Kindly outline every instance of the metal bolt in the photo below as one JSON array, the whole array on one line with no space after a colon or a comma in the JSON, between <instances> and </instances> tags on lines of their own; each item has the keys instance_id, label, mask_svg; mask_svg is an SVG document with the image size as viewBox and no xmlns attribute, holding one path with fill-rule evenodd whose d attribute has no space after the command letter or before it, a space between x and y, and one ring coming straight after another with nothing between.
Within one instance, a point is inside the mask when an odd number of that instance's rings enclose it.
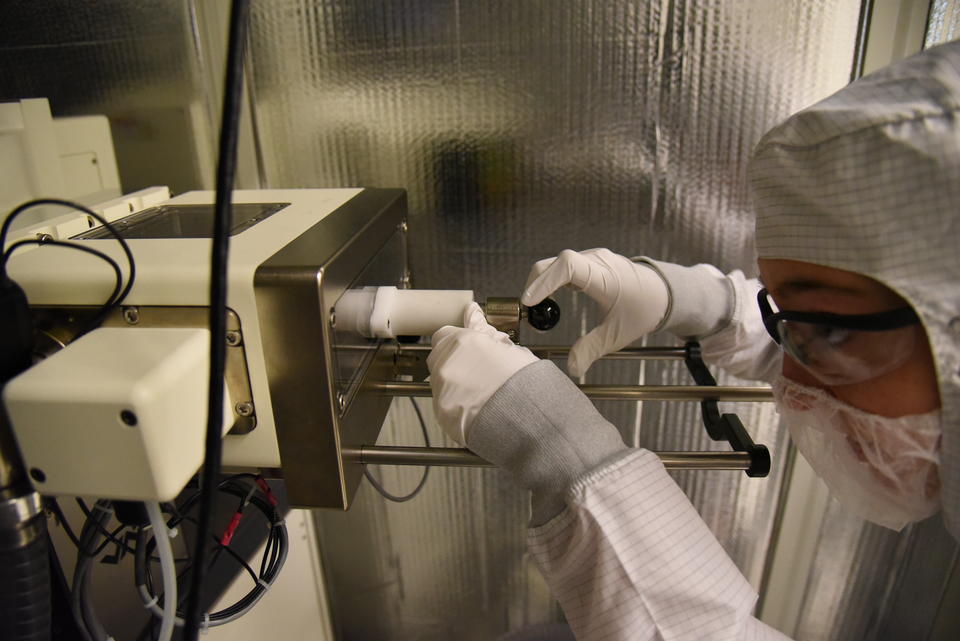
<instances>
[{"instance_id":1,"label":"metal bolt","mask_svg":"<svg viewBox=\"0 0 960 641\"><path fill-rule=\"evenodd\" d=\"M227 345L232 346L240 346L242 339L241 332L234 330L228 330L225 335Z\"/></svg>"},{"instance_id":2,"label":"metal bolt","mask_svg":"<svg viewBox=\"0 0 960 641\"><path fill-rule=\"evenodd\" d=\"M406 233L408 230L408 225L406 221L407 220L403 220L398 226L399 231L402 233Z\"/></svg>"},{"instance_id":3,"label":"metal bolt","mask_svg":"<svg viewBox=\"0 0 960 641\"><path fill-rule=\"evenodd\" d=\"M329 318L330 326L335 329L337 320L335 310L331 309Z\"/></svg>"},{"instance_id":4,"label":"metal bolt","mask_svg":"<svg viewBox=\"0 0 960 641\"><path fill-rule=\"evenodd\" d=\"M49 242L55 240L53 236L49 234L45 233L37 233L37 239L42 243Z\"/></svg>"},{"instance_id":5,"label":"metal bolt","mask_svg":"<svg viewBox=\"0 0 960 641\"><path fill-rule=\"evenodd\" d=\"M135 325L139 323L140 318L139 311L137 307L125 307L123 311L123 317L126 322L131 325Z\"/></svg>"},{"instance_id":6,"label":"metal bolt","mask_svg":"<svg viewBox=\"0 0 960 641\"><path fill-rule=\"evenodd\" d=\"M239 416L246 417L252 416L254 412L254 407L252 403L248 402L240 402L235 405L235 411Z\"/></svg>"},{"instance_id":7,"label":"metal bolt","mask_svg":"<svg viewBox=\"0 0 960 641\"><path fill-rule=\"evenodd\" d=\"M336 400L338 407L341 412L345 409L346 403L346 399L345 395L341 392L337 392Z\"/></svg>"}]
</instances>

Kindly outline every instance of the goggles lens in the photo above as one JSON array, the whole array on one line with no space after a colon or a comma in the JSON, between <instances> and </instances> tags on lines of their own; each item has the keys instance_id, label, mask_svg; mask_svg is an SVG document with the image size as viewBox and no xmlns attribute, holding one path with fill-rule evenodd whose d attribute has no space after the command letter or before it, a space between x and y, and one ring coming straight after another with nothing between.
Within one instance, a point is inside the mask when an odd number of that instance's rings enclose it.
<instances>
[{"instance_id":1,"label":"goggles lens","mask_svg":"<svg viewBox=\"0 0 960 641\"><path fill-rule=\"evenodd\" d=\"M853 315L782 311L777 311L765 288L758 293L758 301L763 321L769 333L790 357L823 383L830 385L849 385L872 379L896 369L909 359L916 348L922 328L915 312L908 307L873 314Z\"/></svg>"},{"instance_id":2,"label":"goggles lens","mask_svg":"<svg viewBox=\"0 0 960 641\"><path fill-rule=\"evenodd\" d=\"M820 381L828 385L841 385L858 383L883 375L902 365L911 355L916 347L916 326L880 331L869 331L840 328L825 324L785 320L779 320L776 324L776 331L784 351Z\"/></svg>"}]
</instances>

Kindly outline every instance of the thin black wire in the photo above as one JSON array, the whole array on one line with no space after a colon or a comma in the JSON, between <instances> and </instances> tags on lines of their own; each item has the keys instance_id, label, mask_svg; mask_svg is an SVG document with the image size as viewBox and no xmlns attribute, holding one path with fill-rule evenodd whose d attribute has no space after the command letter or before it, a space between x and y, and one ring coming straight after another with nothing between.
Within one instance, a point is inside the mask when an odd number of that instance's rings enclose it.
<instances>
[{"instance_id":1,"label":"thin black wire","mask_svg":"<svg viewBox=\"0 0 960 641\"><path fill-rule=\"evenodd\" d=\"M398 496L391 493L385 489L369 470L369 466L365 464L363 472L365 477L371 484L384 498L393 502L401 503L411 500L417 496L425 485L430 471L430 466L424 466L423 474L417 486L409 494L402 496ZM424 418L418 405L413 397L409 398L413 406L418 418L426 447L430 447L430 442Z\"/></svg>"},{"instance_id":2,"label":"thin black wire","mask_svg":"<svg viewBox=\"0 0 960 641\"><path fill-rule=\"evenodd\" d=\"M115 286L110 296L90 322L82 334L100 325L106 316L113 308L119 296L122 286L122 275L119 265L107 255L88 246L51 239L44 240L36 239L25 239L14 242L4 253L2 259L4 265L16 249L29 245L50 245L78 250L95 256L107 262L115 272Z\"/></svg>"},{"instance_id":3,"label":"thin black wire","mask_svg":"<svg viewBox=\"0 0 960 641\"><path fill-rule=\"evenodd\" d=\"M80 548L80 542L69 523L55 497L45 497L44 501L46 505L54 514L59 524L62 528L75 547Z\"/></svg>"},{"instance_id":4,"label":"thin black wire","mask_svg":"<svg viewBox=\"0 0 960 641\"><path fill-rule=\"evenodd\" d=\"M223 107L218 155L214 225L212 237L210 308L209 326L211 335L207 422L199 517L193 556L195 569L191 577L190 598L187 603L183 636L184 641L198 641L203 595L203 584L206 577L206 540L211 535L214 499L216 494L215 480L220 468L222 455L223 387L226 350L226 319L227 273L231 219L231 198L236 168L236 151L242 100L245 45L250 4L249 0L233 0L231 8Z\"/></svg>"},{"instance_id":5,"label":"thin black wire","mask_svg":"<svg viewBox=\"0 0 960 641\"><path fill-rule=\"evenodd\" d=\"M272 582L280 568L277 566L286 540L283 530L283 521L276 508L259 495L251 495L249 491L252 487L236 482L238 477L231 477L218 484L218 490L226 492L240 498L251 496L249 501L267 520L270 530L262 559L270 561L265 564L261 561L261 572L259 577L246 561L227 546L223 546L215 536L211 536L217 547L217 553L223 548L241 564L255 582L255 586L243 597L231 606L210 615L211 621L221 620L241 612L250 607L255 600L265 589L260 581ZM151 558L151 551L156 544L154 539L141 543L146 537L146 532L141 530L138 537L135 572L137 584L145 586L152 597L153 593L153 583L147 558ZM196 524L197 520L185 513L196 503L200 495L199 492L187 498L180 508L174 510L174 517L168 520L167 527L174 527L184 520ZM187 566L180 575L189 572L192 566Z\"/></svg>"},{"instance_id":6,"label":"thin black wire","mask_svg":"<svg viewBox=\"0 0 960 641\"><path fill-rule=\"evenodd\" d=\"M4 247L9 229L14 219L21 214L31 208L44 205L53 205L65 207L82 212L96 220L105 227L108 231L119 243L127 258L129 269L129 274L126 284L120 293L103 313L104 317L123 302L131 290L136 278L136 269L133 255L126 241L112 224L99 214L85 206L77 203L61 199L49 198L42 198L26 202L18 206L5 218L0 231L0 247ZM4 253L3 259L0 263L0 278L7 281L6 265L8 253ZM92 330L96 325L92 324L85 329L83 333ZM65 244L74 247L80 246L67 243ZM49 243L58 241L44 241Z\"/></svg>"},{"instance_id":7,"label":"thin black wire","mask_svg":"<svg viewBox=\"0 0 960 641\"><path fill-rule=\"evenodd\" d=\"M119 539L96 520L92 521L102 535L106 537L108 540L125 549L125 551L132 554L135 553L135 548L131 547L125 542ZM87 518L90 519L91 515L91 511L83 500L82 498L77 497L75 500ZM121 526L121 529L127 526Z\"/></svg>"}]
</instances>

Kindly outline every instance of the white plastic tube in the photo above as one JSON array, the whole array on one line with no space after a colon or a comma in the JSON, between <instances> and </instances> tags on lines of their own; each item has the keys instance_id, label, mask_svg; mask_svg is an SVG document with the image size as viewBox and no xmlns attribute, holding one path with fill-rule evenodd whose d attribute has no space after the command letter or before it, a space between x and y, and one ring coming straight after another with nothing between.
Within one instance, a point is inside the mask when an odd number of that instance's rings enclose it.
<instances>
[{"instance_id":1,"label":"white plastic tube","mask_svg":"<svg viewBox=\"0 0 960 641\"><path fill-rule=\"evenodd\" d=\"M146 502L145 505L153 532L160 561L161 567L163 587L164 605L160 631L158 637L159 641L170 641L173 632L176 617L177 597L177 584L174 559L169 538L169 534L158 503L154 502Z\"/></svg>"},{"instance_id":2,"label":"white plastic tube","mask_svg":"<svg viewBox=\"0 0 960 641\"><path fill-rule=\"evenodd\" d=\"M355 331L368 337L393 338L400 336L430 336L438 329L446 325L462 326L464 309L474 299L472 290L406 290L393 287L370 287L346 292L335 307L338 330Z\"/></svg>"}]
</instances>

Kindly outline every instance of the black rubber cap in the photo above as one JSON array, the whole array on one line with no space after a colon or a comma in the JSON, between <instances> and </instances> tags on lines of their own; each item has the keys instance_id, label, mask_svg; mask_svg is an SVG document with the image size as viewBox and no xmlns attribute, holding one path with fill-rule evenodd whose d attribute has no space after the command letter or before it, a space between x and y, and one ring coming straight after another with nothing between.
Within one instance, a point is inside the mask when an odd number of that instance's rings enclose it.
<instances>
[{"instance_id":1,"label":"black rubber cap","mask_svg":"<svg viewBox=\"0 0 960 641\"><path fill-rule=\"evenodd\" d=\"M549 330L556 326L560 319L560 307L552 298L547 298L536 305L526 308L528 323L536 329L543 331Z\"/></svg>"}]
</instances>

